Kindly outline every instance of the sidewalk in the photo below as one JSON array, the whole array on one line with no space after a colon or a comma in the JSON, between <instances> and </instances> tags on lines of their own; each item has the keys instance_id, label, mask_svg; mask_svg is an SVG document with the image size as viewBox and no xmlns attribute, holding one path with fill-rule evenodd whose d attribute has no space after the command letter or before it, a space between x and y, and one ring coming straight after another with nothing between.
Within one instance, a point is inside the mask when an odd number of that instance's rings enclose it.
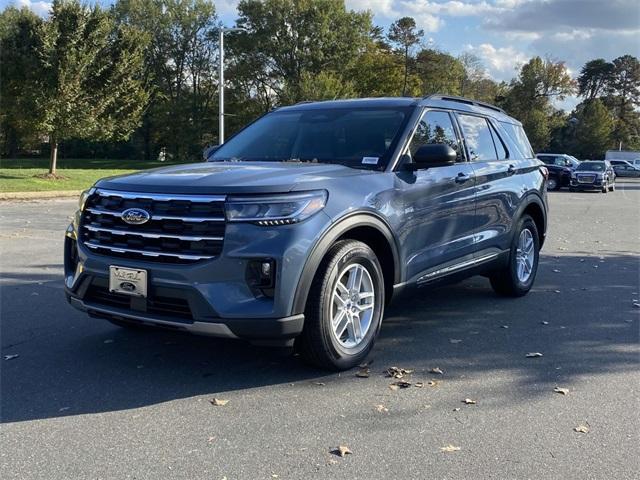
<instances>
[{"instance_id":1,"label":"sidewalk","mask_svg":"<svg viewBox=\"0 0 640 480\"><path fill-rule=\"evenodd\" d=\"M59 199L64 198L79 197L81 190L69 190L65 191L50 191L28 192L0 192L0 201L5 200L25 200L48 199Z\"/></svg>"}]
</instances>

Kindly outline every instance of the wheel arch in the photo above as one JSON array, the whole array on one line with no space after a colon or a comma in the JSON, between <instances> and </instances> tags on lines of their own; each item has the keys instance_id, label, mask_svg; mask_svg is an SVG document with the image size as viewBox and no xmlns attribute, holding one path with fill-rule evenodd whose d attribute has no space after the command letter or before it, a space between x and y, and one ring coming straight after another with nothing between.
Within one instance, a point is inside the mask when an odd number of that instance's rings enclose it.
<instances>
[{"instance_id":1,"label":"wheel arch","mask_svg":"<svg viewBox=\"0 0 640 480\"><path fill-rule=\"evenodd\" d=\"M516 218L520 218L524 215L527 214L532 217L538 230L539 242L541 249L545 241L547 226L547 209L544 201L536 194L530 194L525 199Z\"/></svg>"},{"instance_id":2,"label":"wheel arch","mask_svg":"<svg viewBox=\"0 0 640 480\"><path fill-rule=\"evenodd\" d=\"M308 257L299 280L293 300L293 313L303 313L312 282L323 258L332 245L339 240L348 239L358 240L368 245L376 253L382 268L385 281L385 297L388 302L391 298L394 284L401 283L402 273L398 245L389 225L376 214L368 212L355 212L335 222L320 238L315 244Z\"/></svg>"}]
</instances>

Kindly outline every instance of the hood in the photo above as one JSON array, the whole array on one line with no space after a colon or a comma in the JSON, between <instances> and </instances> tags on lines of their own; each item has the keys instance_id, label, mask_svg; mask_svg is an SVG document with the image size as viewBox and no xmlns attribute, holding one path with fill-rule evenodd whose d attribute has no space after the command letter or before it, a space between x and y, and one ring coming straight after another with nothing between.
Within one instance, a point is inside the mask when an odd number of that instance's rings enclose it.
<instances>
[{"instance_id":1,"label":"hood","mask_svg":"<svg viewBox=\"0 0 640 480\"><path fill-rule=\"evenodd\" d=\"M260 193L271 193L320 188L324 188L327 180L343 177L375 174L376 172L368 170L354 169L340 165L332 164L267 162L205 162L193 164L185 164L149 170L136 173L106 178L97 182L96 186L101 188L124 191L163 193L210 194Z\"/></svg>"}]
</instances>

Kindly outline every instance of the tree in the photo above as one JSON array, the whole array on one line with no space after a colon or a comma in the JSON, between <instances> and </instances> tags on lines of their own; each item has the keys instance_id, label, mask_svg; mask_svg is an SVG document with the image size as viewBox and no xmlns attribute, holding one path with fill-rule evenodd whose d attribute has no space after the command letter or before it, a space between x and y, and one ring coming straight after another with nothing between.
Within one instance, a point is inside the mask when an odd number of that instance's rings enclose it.
<instances>
[{"instance_id":1,"label":"tree","mask_svg":"<svg viewBox=\"0 0 640 480\"><path fill-rule=\"evenodd\" d=\"M575 83L569 74L563 62L556 61L534 57L522 67L518 78L511 81L509 92L500 103L509 113L522 122L535 151L542 151L549 145L551 132L556 125L557 118L553 116L555 110L551 102L552 97L561 100L575 91Z\"/></svg>"},{"instance_id":2,"label":"tree","mask_svg":"<svg viewBox=\"0 0 640 480\"><path fill-rule=\"evenodd\" d=\"M39 38L38 55L38 76L27 88L33 93L39 129L50 137L51 150L49 174L56 175L58 146L60 142L73 138L101 139L118 140L127 138L138 125L148 97L141 80L143 53L146 37L138 31L128 28L115 28L111 14L97 6L92 8L82 5L76 0L53 0L51 16L38 31Z\"/></svg>"},{"instance_id":3,"label":"tree","mask_svg":"<svg viewBox=\"0 0 640 480\"><path fill-rule=\"evenodd\" d=\"M304 100L303 85L305 75L317 75L324 71L339 72L346 70L371 41L369 35L372 29L370 13L347 11L342 0L242 0L238 6L239 17L236 24L245 31L234 34L230 42L234 60L238 64L237 71L246 76L244 80L249 86L249 92L263 91L271 97L268 101L273 104Z\"/></svg>"},{"instance_id":4,"label":"tree","mask_svg":"<svg viewBox=\"0 0 640 480\"><path fill-rule=\"evenodd\" d=\"M422 85L421 95L440 93L452 95L459 95L461 82L465 74L463 65L459 60L449 54L430 49L424 49L419 52L416 57L416 70Z\"/></svg>"},{"instance_id":5,"label":"tree","mask_svg":"<svg viewBox=\"0 0 640 480\"><path fill-rule=\"evenodd\" d=\"M596 59L588 62L582 67L580 75L577 80L579 95L589 100L591 100L602 95L606 90L611 80L614 67L612 63L607 62L603 59Z\"/></svg>"},{"instance_id":6,"label":"tree","mask_svg":"<svg viewBox=\"0 0 640 480\"><path fill-rule=\"evenodd\" d=\"M211 126L216 124L217 97L219 89L217 77L218 33L217 17L213 3L207 0L119 0L114 8L117 23L144 31L151 39L144 51L144 78L151 92L150 106L145 112L140 133L144 146L144 157L149 160L162 146L166 146L175 158L190 158L207 142L212 140Z\"/></svg>"},{"instance_id":7,"label":"tree","mask_svg":"<svg viewBox=\"0 0 640 480\"><path fill-rule=\"evenodd\" d=\"M619 145L626 145L628 149L633 145L637 145L640 141L640 116L636 108L640 106L640 61L636 57L629 55L624 55L613 60L613 67L610 80L608 84L609 101L616 117L616 123L614 134L615 142Z\"/></svg>"},{"instance_id":8,"label":"tree","mask_svg":"<svg viewBox=\"0 0 640 480\"><path fill-rule=\"evenodd\" d=\"M425 36L422 29L416 31L416 21L411 17L402 17L390 25L388 36L389 40L397 45L402 49L404 60L404 80L403 84L402 95L406 96L410 57L409 54L412 47L420 42L421 37Z\"/></svg>"},{"instance_id":9,"label":"tree","mask_svg":"<svg viewBox=\"0 0 640 480\"><path fill-rule=\"evenodd\" d=\"M36 48L38 44L37 32L42 20L27 8L17 9L9 7L0 14L0 126L2 141L2 153L9 157L15 156L19 147L22 142L36 143L37 132L35 126L35 119L32 113L35 108L32 97L25 88L25 84L31 83L38 71L37 66Z\"/></svg>"},{"instance_id":10,"label":"tree","mask_svg":"<svg viewBox=\"0 0 640 480\"><path fill-rule=\"evenodd\" d=\"M591 100L587 100L576 108L575 153L581 158L603 158L605 152L611 145L611 139L614 128L614 121L608 110L600 99L595 98Z\"/></svg>"}]
</instances>

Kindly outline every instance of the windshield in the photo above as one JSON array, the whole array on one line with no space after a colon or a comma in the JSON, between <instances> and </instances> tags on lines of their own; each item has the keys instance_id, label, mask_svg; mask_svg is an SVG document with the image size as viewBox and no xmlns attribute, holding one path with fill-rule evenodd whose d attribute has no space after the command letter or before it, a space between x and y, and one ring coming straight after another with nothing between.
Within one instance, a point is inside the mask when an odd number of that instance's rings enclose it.
<instances>
[{"instance_id":1,"label":"windshield","mask_svg":"<svg viewBox=\"0 0 640 480\"><path fill-rule=\"evenodd\" d=\"M413 107L377 108L352 108L276 111L266 115L240 132L217 150L208 160L212 161L285 161L334 163L356 168L384 168Z\"/></svg>"},{"instance_id":2,"label":"windshield","mask_svg":"<svg viewBox=\"0 0 640 480\"><path fill-rule=\"evenodd\" d=\"M603 162L583 162L575 169L578 171L594 171L601 172L605 170L605 166Z\"/></svg>"}]
</instances>

